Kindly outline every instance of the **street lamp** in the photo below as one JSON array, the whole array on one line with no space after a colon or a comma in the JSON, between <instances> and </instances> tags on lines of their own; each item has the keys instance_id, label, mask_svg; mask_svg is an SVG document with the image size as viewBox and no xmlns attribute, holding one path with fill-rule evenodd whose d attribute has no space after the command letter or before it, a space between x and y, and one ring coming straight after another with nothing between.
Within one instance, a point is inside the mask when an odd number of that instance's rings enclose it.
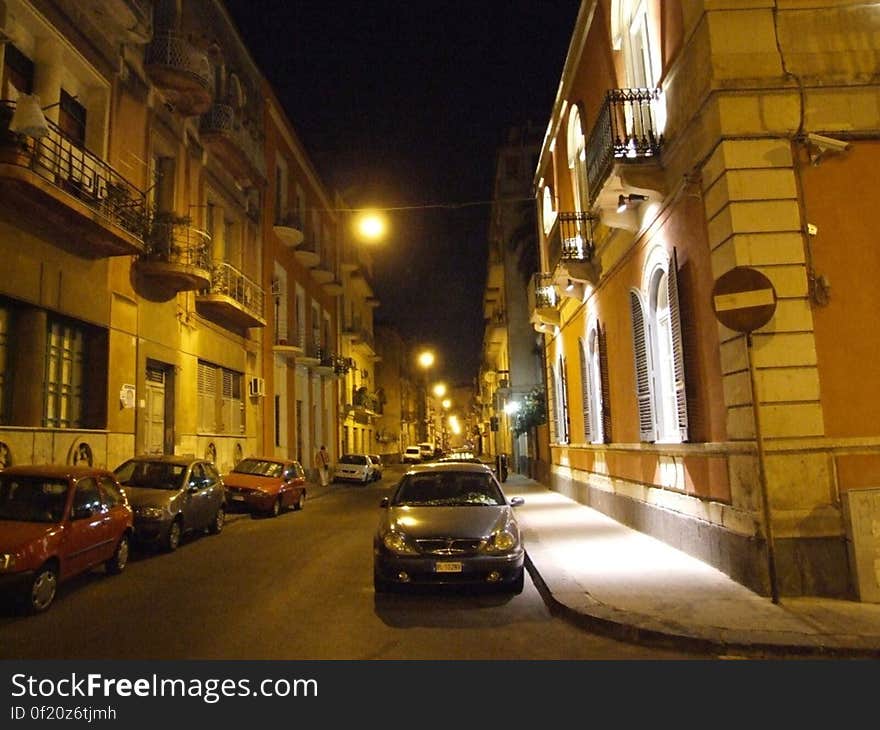
<instances>
[{"instance_id":1,"label":"street lamp","mask_svg":"<svg viewBox=\"0 0 880 730\"><path fill-rule=\"evenodd\" d=\"M423 388L424 390L424 415L425 413L423 439L429 440L429 426L430 420L428 396L428 370L434 365L435 356L432 350L421 350L417 357L417 362L424 372Z\"/></svg>"}]
</instances>

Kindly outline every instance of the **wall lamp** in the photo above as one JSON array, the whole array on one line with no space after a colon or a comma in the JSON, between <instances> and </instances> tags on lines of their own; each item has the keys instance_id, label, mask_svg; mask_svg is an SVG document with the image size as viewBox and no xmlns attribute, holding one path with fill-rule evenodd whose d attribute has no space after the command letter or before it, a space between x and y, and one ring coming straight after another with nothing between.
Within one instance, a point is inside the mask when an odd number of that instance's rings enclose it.
<instances>
[{"instance_id":1,"label":"wall lamp","mask_svg":"<svg viewBox=\"0 0 880 730\"><path fill-rule=\"evenodd\" d=\"M632 194L626 195L620 194L618 200L617 212L622 213L626 210L629 204L642 202L648 200L647 196L639 194Z\"/></svg>"},{"instance_id":2,"label":"wall lamp","mask_svg":"<svg viewBox=\"0 0 880 730\"><path fill-rule=\"evenodd\" d=\"M9 131L22 134L38 139L46 136L49 132L48 123L43 112L61 104L60 101L41 108L38 94L23 94L17 99L16 106L9 124Z\"/></svg>"}]
</instances>

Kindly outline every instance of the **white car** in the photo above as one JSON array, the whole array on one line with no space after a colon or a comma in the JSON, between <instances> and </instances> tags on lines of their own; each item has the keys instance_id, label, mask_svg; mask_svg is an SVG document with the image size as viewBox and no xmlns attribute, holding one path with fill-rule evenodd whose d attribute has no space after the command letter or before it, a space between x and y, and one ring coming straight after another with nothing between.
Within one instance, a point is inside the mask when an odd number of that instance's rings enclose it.
<instances>
[{"instance_id":1,"label":"white car","mask_svg":"<svg viewBox=\"0 0 880 730\"><path fill-rule=\"evenodd\" d=\"M412 446L408 446L402 456L403 463L421 463L422 460L420 447L417 445Z\"/></svg>"},{"instance_id":2,"label":"white car","mask_svg":"<svg viewBox=\"0 0 880 730\"><path fill-rule=\"evenodd\" d=\"M357 482L364 485L375 480L375 469L372 460L368 455L360 454L344 454L339 459L335 467L332 478L332 482L348 481Z\"/></svg>"}]
</instances>

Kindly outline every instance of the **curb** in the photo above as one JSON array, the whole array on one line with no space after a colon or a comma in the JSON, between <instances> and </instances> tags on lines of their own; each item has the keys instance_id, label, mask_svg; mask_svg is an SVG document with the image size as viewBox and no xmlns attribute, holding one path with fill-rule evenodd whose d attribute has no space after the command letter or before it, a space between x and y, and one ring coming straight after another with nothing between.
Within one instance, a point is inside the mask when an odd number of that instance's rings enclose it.
<instances>
[{"instance_id":1,"label":"curb","mask_svg":"<svg viewBox=\"0 0 880 730\"><path fill-rule=\"evenodd\" d=\"M718 636L700 635L684 627L659 625L655 619L593 602L589 608L575 609L555 598L526 550L526 567L538 591L552 615L562 618L576 626L615 640L667 649L682 650L699 654L713 655L717 658L771 659L798 658L847 658L880 659L880 649L839 645L835 646L819 643L821 639L833 638L826 636L816 636L813 643L726 640ZM586 596L588 602L593 600Z\"/></svg>"}]
</instances>

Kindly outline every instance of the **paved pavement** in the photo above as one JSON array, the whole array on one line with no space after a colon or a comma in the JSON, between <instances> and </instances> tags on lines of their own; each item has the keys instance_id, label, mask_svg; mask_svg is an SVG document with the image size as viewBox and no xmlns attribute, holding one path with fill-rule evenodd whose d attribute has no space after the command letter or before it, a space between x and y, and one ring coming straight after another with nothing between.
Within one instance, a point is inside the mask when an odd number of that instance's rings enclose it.
<instances>
[{"instance_id":1,"label":"paved pavement","mask_svg":"<svg viewBox=\"0 0 880 730\"><path fill-rule=\"evenodd\" d=\"M769 597L760 596L714 568L658 540L630 528L527 477L512 473L503 487L510 496L523 496L526 504L516 509L526 543L528 572L553 612L589 629L624 640L743 658L825 657L880 658L880 604L820 598L781 598L775 605Z\"/></svg>"},{"instance_id":2,"label":"paved pavement","mask_svg":"<svg viewBox=\"0 0 880 730\"><path fill-rule=\"evenodd\" d=\"M632 529L529 478L511 473L503 486L508 496L522 496L526 502L516 509L526 543L528 572L552 613L589 630L621 640L734 658L880 658L880 604L819 598L780 598L778 603L757 594L712 567L656 539ZM310 500L334 488L310 485Z\"/></svg>"}]
</instances>

